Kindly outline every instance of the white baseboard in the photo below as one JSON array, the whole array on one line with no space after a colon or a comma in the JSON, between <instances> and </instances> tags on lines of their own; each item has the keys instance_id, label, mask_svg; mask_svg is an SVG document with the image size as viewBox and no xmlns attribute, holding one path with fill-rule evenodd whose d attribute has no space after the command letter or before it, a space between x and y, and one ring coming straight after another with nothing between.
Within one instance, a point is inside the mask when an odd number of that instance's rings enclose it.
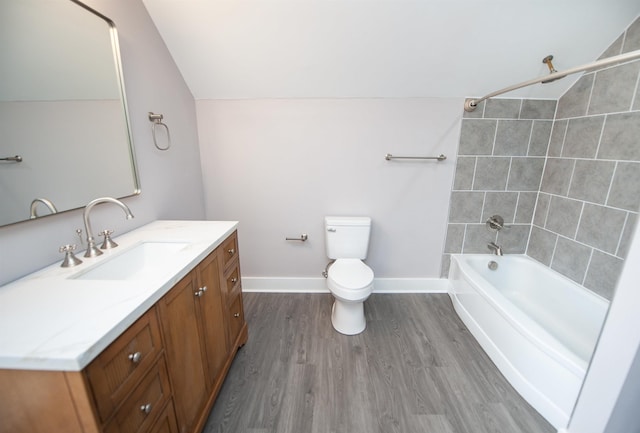
<instances>
[{"instance_id":1,"label":"white baseboard","mask_svg":"<svg viewBox=\"0 0 640 433\"><path fill-rule=\"evenodd\" d=\"M242 277L243 292L297 293L328 293L325 278L306 278L284 277ZM374 293L447 293L448 283L448 279L436 278L376 278L374 281Z\"/></svg>"}]
</instances>

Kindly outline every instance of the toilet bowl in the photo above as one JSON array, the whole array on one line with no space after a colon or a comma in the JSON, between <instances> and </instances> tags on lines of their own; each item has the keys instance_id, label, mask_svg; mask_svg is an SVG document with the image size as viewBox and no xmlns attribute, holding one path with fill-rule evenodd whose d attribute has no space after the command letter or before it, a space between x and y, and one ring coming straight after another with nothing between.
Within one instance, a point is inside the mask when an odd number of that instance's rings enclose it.
<instances>
[{"instance_id":1,"label":"toilet bowl","mask_svg":"<svg viewBox=\"0 0 640 433\"><path fill-rule=\"evenodd\" d=\"M364 312L364 301L372 294L374 273L368 266L359 259L351 258L343 258L335 261L330 267L327 274L327 285L334 298L334 303L332 308L331 321L335 330L346 335L353 335L361 333L367 327Z\"/></svg>"},{"instance_id":2,"label":"toilet bowl","mask_svg":"<svg viewBox=\"0 0 640 433\"><path fill-rule=\"evenodd\" d=\"M334 329L342 334L353 335L360 333L367 327L364 312L364 301L369 297L373 290L374 273L363 261L367 256L371 225L371 218L367 217L339 216L326 216L325 221L325 243L327 256L334 260L327 272L327 286L335 299L332 309L331 319Z\"/></svg>"}]
</instances>

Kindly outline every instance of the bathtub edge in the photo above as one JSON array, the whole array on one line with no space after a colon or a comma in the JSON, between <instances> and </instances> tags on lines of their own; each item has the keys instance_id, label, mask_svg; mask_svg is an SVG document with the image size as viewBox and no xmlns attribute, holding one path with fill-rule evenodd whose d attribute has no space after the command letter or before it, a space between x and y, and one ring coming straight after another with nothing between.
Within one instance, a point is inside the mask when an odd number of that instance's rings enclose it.
<instances>
[{"instance_id":1,"label":"bathtub edge","mask_svg":"<svg viewBox=\"0 0 640 433\"><path fill-rule=\"evenodd\" d=\"M519 370L515 367L484 331L480 325L473 318L458 299L455 293L449 292L450 297L454 308L457 314L498 369L505 377L510 384L521 394L524 399L557 429L559 430L567 426L570 415L565 412L554 403L521 374Z\"/></svg>"}]
</instances>

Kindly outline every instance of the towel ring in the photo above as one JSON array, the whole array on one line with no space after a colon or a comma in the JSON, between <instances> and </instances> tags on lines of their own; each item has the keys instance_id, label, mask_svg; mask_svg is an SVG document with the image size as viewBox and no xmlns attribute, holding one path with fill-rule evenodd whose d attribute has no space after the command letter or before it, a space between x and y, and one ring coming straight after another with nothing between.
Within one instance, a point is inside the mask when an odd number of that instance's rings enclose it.
<instances>
[{"instance_id":1,"label":"towel ring","mask_svg":"<svg viewBox=\"0 0 640 433\"><path fill-rule=\"evenodd\" d=\"M153 140L155 147L159 150L164 151L168 150L171 146L171 141L169 129L167 125L162 122L163 118L163 114L155 114L152 112L148 112L148 118L152 123L151 127ZM166 147L159 147L156 134L156 129L164 127L167 137L167 143Z\"/></svg>"}]
</instances>

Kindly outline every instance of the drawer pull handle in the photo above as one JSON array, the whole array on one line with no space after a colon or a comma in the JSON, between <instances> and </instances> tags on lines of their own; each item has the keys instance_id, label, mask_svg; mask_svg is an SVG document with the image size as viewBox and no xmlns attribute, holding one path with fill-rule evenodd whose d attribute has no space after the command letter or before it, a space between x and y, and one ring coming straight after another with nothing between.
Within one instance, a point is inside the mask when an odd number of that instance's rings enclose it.
<instances>
[{"instance_id":1,"label":"drawer pull handle","mask_svg":"<svg viewBox=\"0 0 640 433\"><path fill-rule=\"evenodd\" d=\"M240 313L234 313L234 315L233 315L235 318L239 318L240 317Z\"/></svg>"},{"instance_id":2,"label":"drawer pull handle","mask_svg":"<svg viewBox=\"0 0 640 433\"><path fill-rule=\"evenodd\" d=\"M233 248L232 248L228 250L228 252L231 256L232 255L235 253L235 249Z\"/></svg>"},{"instance_id":3,"label":"drawer pull handle","mask_svg":"<svg viewBox=\"0 0 640 433\"><path fill-rule=\"evenodd\" d=\"M144 414L149 414L151 411L152 407L153 406L149 403L146 404L141 406L140 407L141 412L146 413Z\"/></svg>"},{"instance_id":4,"label":"drawer pull handle","mask_svg":"<svg viewBox=\"0 0 640 433\"><path fill-rule=\"evenodd\" d=\"M232 277L230 281L233 283L236 283L238 280L238 278L236 277Z\"/></svg>"},{"instance_id":5,"label":"drawer pull handle","mask_svg":"<svg viewBox=\"0 0 640 433\"><path fill-rule=\"evenodd\" d=\"M128 359L132 361L131 362L135 364L139 363L142 357L142 353L140 352L136 352L128 355Z\"/></svg>"}]
</instances>

